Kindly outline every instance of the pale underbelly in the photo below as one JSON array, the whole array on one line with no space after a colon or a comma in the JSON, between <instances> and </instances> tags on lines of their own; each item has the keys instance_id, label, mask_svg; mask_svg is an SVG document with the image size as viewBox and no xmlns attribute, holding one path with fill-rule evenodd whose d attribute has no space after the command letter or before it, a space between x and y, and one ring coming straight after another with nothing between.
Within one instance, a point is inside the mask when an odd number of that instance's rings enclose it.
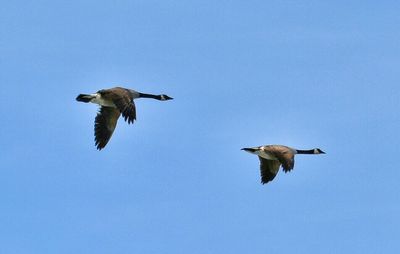
<instances>
[{"instance_id":1,"label":"pale underbelly","mask_svg":"<svg viewBox=\"0 0 400 254\"><path fill-rule=\"evenodd\" d=\"M91 102L102 106L108 107L112 107L116 108L115 104L112 101L108 100L104 100L99 94L94 94L96 97L91 100Z\"/></svg>"},{"instance_id":2,"label":"pale underbelly","mask_svg":"<svg viewBox=\"0 0 400 254\"><path fill-rule=\"evenodd\" d=\"M278 160L275 156L271 155L271 154L260 151L258 154L259 156L265 159L272 160Z\"/></svg>"}]
</instances>

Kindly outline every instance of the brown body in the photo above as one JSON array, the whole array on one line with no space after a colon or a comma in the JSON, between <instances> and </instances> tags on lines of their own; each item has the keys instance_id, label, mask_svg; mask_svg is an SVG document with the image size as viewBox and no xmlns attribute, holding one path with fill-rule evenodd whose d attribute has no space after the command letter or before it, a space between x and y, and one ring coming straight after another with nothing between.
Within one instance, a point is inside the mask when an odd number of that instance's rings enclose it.
<instances>
[{"instance_id":1,"label":"brown body","mask_svg":"<svg viewBox=\"0 0 400 254\"><path fill-rule=\"evenodd\" d=\"M273 180L277 174L281 165L285 173L291 171L294 167L294 156L297 154L323 154L324 152L318 148L313 149L309 150L298 150L287 146L279 145L267 145L263 146L249 148L243 148L242 150L258 155L260 161L260 165L261 179L262 184L268 183L268 182Z\"/></svg>"},{"instance_id":2,"label":"brown body","mask_svg":"<svg viewBox=\"0 0 400 254\"><path fill-rule=\"evenodd\" d=\"M99 104L101 107L95 119L95 144L98 150L100 150L104 148L110 139L116 127L119 116L122 114L124 120L131 124L136 120L136 108L133 100L137 98L151 98L163 101L173 99L166 95L156 95L140 93L133 90L120 87L115 87L115 88L99 90L99 91L93 94L81 94L75 99L78 101Z\"/></svg>"}]
</instances>

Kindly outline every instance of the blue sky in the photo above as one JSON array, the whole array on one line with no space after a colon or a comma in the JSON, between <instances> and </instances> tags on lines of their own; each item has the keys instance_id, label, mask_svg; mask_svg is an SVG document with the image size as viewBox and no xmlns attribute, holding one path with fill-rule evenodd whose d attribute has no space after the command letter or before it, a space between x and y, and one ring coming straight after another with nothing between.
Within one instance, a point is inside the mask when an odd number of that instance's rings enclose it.
<instances>
[{"instance_id":1,"label":"blue sky","mask_svg":"<svg viewBox=\"0 0 400 254\"><path fill-rule=\"evenodd\" d=\"M0 11L0 68L2 128L0 134L0 200L0 253L196 253L398 253L400 249L398 238L400 231L399 172L397 165L400 119L398 114L400 93L398 68L400 61L399 3L394 1L310 1L43 1L3 1ZM100 152L94 148L93 123L98 107L74 101L77 94L93 92L118 85L148 93L166 93L176 99L172 101L137 100L138 122L129 126L121 120L108 146ZM239 148L265 144L283 144L302 149L319 147L328 153L322 156L297 156L295 170L287 174L280 172L272 183L260 185L258 157L242 152Z\"/></svg>"}]
</instances>

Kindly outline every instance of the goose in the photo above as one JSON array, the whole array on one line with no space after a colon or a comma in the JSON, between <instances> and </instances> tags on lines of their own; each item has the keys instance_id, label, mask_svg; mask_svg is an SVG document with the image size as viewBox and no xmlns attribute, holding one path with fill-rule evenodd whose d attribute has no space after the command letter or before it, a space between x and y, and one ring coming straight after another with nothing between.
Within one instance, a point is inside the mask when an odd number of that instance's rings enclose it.
<instances>
[{"instance_id":1,"label":"goose","mask_svg":"<svg viewBox=\"0 0 400 254\"><path fill-rule=\"evenodd\" d=\"M283 171L286 173L290 171L294 168L294 156L297 154L326 154L321 149L317 148L312 149L308 150L301 150L282 145L266 145L262 146L249 148L242 148L241 150L257 155L258 155L260 161L261 181L262 184L266 184L274 179L281 165L282 165Z\"/></svg>"},{"instance_id":2,"label":"goose","mask_svg":"<svg viewBox=\"0 0 400 254\"><path fill-rule=\"evenodd\" d=\"M100 90L92 94L79 94L76 98L77 101L87 103L91 102L100 105L100 109L96 116L94 129L95 135L95 145L99 151L106 146L112 135L117 124L117 120L121 114L126 122L129 124L133 123L136 118L136 108L133 100L139 98L150 98L162 101L171 100L172 98L164 94L157 95L141 93L134 90L121 87L115 87L113 88Z\"/></svg>"}]
</instances>

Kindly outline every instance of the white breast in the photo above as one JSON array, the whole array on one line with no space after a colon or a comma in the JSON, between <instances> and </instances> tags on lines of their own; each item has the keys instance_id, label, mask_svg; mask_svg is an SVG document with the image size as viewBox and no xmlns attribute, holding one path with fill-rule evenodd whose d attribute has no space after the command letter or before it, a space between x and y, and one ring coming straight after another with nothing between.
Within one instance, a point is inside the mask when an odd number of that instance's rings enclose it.
<instances>
[{"instance_id":1,"label":"white breast","mask_svg":"<svg viewBox=\"0 0 400 254\"><path fill-rule=\"evenodd\" d=\"M91 102L97 104L102 105L100 106L112 107L116 107L114 103L112 101L106 100L103 99L100 94L96 93L97 94L91 94L96 97L92 99Z\"/></svg>"}]
</instances>

